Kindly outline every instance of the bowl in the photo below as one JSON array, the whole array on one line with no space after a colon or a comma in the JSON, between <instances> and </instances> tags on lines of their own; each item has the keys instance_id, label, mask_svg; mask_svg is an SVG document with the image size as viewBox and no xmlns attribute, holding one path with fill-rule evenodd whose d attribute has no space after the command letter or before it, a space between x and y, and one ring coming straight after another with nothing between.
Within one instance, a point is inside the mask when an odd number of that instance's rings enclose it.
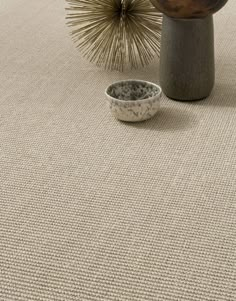
<instances>
[{"instance_id":1,"label":"bowl","mask_svg":"<svg viewBox=\"0 0 236 301\"><path fill-rule=\"evenodd\" d=\"M152 4L161 12L170 17L175 18L203 18L215 13L221 9L227 2L229 0L170 0L151 0Z\"/></svg>"},{"instance_id":2,"label":"bowl","mask_svg":"<svg viewBox=\"0 0 236 301\"><path fill-rule=\"evenodd\" d=\"M153 83L147 81L137 80L126 80L122 81L116 82L107 87L105 92L106 96L111 112L116 119L123 121L133 122L142 121L149 119L155 115L159 111L160 107L160 100L162 93L161 87Z\"/></svg>"}]
</instances>

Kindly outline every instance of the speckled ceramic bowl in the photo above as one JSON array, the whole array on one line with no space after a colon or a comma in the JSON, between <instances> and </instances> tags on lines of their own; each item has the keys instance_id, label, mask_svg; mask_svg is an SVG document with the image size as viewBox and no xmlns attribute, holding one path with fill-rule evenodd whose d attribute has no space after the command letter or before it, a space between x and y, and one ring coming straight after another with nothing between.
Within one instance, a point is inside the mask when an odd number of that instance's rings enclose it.
<instances>
[{"instance_id":1,"label":"speckled ceramic bowl","mask_svg":"<svg viewBox=\"0 0 236 301\"><path fill-rule=\"evenodd\" d=\"M125 80L118 82L114 83L107 88L105 92L110 109L115 118L124 121L132 122L143 121L149 119L155 115L158 111L160 107L160 99L162 92L161 87L153 83L145 81L137 80Z\"/></svg>"}]
</instances>

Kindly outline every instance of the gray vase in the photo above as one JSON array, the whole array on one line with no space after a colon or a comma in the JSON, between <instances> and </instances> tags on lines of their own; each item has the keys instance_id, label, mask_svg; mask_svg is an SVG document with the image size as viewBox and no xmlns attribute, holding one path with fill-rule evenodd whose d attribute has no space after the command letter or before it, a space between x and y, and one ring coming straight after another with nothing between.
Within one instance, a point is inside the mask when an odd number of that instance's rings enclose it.
<instances>
[{"instance_id":1,"label":"gray vase","mask_svg":"<svg viewBox=\"0 0 236 301\"><path fill-rule=\"evenodd\" d=\"M160 65L160 81L163 91L168 97L176 100L187 101L199 100L208 97L213 89L215 77L214 50L214 36L213 15L200 19L176 19L170 18L164 15L163 19L162 38Z\"/></svg>"}]
</instances>

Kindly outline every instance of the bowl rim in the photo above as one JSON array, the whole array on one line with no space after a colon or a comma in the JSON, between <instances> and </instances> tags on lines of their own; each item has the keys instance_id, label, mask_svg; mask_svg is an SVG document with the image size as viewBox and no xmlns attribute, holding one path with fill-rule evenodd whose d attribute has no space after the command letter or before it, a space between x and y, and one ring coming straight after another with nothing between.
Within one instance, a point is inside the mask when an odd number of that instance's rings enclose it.
<instances>
[{"instance_id":1,"label":"bowl rim","mask_svg":"<svg viewBox=\"0 0 236 301\"><path fill-rule=\"evenodd\" d=\"M121 103L144 103L148 101L155 99L153 98L157 98L159 99L162 94L162 90L161 86L152 82L143 80L133 79L128 79L126 80L122 80L116 81L111 84L107 87L105 91L105 95L109 98ZM112 86L116 84L127 83L127 82L131 82L144 83L149 84L156 87L159 91L157 94L151 97L143 99L131 100L124 100L113 97L107 93L108 89Z\"/></svg>"}]
</instances>

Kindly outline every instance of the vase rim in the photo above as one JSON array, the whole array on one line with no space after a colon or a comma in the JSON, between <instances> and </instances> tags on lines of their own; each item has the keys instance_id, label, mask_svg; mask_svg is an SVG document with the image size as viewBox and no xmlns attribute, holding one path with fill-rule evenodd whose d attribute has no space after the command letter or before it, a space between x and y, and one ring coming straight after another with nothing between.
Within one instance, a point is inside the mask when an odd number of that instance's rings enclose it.
<instances>
[{"instance_id":1,"label":"vase rim","mask_svg":"<svg viewBox=\"0 0 236 301\"><path fill-rule=\"evenodd\" d=\"M212 14L205 17L197 18L182 18L170 17L166 15L164 16L175 21L191 22L196 21L201 21L211 18L213 18L213 15Z\"/></svg>"}]
</instances>

